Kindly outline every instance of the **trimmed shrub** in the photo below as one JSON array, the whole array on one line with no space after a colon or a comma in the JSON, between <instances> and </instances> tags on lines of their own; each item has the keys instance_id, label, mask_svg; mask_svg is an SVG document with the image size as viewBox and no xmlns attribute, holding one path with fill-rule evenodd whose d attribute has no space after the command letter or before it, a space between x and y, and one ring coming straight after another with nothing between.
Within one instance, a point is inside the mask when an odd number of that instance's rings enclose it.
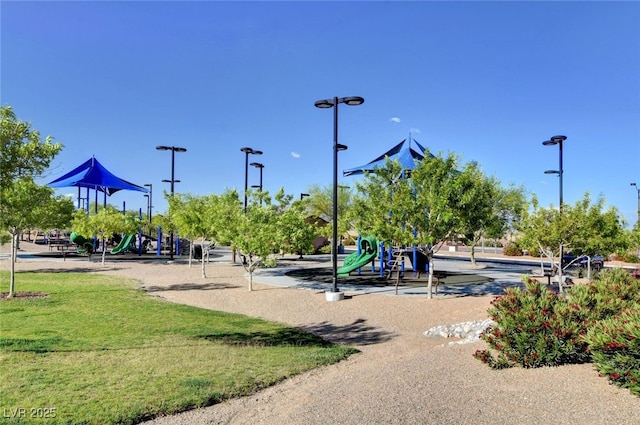
<instances>
[{"instance_id":1,"label":"trimmed shrub","mask_svg":"<svg viewBox=\"0 0 640 425\"><path fill-rule=\"evenodd\" d=\"M634 253L625 253L620 256L620 260L627 263L640 263L640 257Z\"/></svg>"},{"instance_id":2,"label":"trimmed shrub","mask_svg":"<svg viewBox=\"0 0 640 425\"><path fill-rule=\"evenodd\" d=\"M503 250L503 254L507 256L522 256L523 252L521 248L516 244L512 242L508 242L504 247Z\"/></svg>"}]
</instances>

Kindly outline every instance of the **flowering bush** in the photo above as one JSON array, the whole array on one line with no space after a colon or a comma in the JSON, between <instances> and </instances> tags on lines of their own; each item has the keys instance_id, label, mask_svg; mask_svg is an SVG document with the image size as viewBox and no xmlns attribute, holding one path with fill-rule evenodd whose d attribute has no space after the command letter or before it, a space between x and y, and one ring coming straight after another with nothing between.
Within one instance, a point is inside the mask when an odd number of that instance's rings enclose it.
<instances>
[{"instance_id":1,"label":"flowering bush","mask_svg":"<svg viewBox=\"0 0 640 425\"><path fill-rule=\"evenodd\" d=\"M594 364L601 376L605 376L613 383L624 388L628 388L635 396L640 396L640 303L627 309L617 316L596 323L588 332L585 339L590 348Z\"/></svg>"},{"instance_id":2,"label":"flowering bush","mask_svg":"<svg viewBox=\"0 0 640 425\"><path fill-rule=\"evenodd\" d=\"M571 308L575 310L581 310L580 315L584 320L589 320L591 325L600 320L606 319L620 313L625 309L640 301L640 281L635 280L629 273L622 269L608 269L601 271L597 278L587 285L579 285L570 289L569 294L569 299L571 303Z\"/></svg>"},{"instance_id":3,"label":"flowering bush","mask_svg":"<svg viewBox=\"0 0 640 425\"><path fill-rule=\"evenodd\" d=\"M496 323L481 336L486 341L490 348L498 352L496 358L489 350L479 350L473 355L493 368L503 368L518 365L526 368L584 362L589 360L587 344L581 340L582 329L580 320L576 320L566 298L558 295L539 282L526 277L524 278L525 289L509 288L504 295L495 299L489 311L489 315Z\"/></svg>"},{"instance_id":4,"label":"flowering bush","mask_svg":"<svg viewBox=\"0 0 640 425\"><path fill-rule=\"evenodd\" d=\"M524 278L525 289L509 288L504 295L495 299L488 313L497 324L485 332L482 337L497 354L487 350L477 350L474 356L495 369L519 365L525 367L554 366L571 363L591 362L593 350L590 346L593 341L600 341L600 336L607 328L610 332L617 320L626 320L626 326L640 326L638 307L640 303L640 283L622 269L604 270L595 281L587 285L579 285L569 289L567 298L555 293L542 284L527 277ZM610 341L602 340L601 347L607 347L607 352L614 348L620 349L624 336L620 336L621 340ZM617 376L627 376L628 369L616 371ZM634 350L635 345L625 345L625 349ZM602 373L612 378L611 372L607 369ZM637 363L630 366L638 373ZM636 338L630 330L625 335ZM603 360L610 367L613 361ZM631 313L618 317L623 311ZM627 366L633 362L626 360Z\"/></svg>"}]
</instances>

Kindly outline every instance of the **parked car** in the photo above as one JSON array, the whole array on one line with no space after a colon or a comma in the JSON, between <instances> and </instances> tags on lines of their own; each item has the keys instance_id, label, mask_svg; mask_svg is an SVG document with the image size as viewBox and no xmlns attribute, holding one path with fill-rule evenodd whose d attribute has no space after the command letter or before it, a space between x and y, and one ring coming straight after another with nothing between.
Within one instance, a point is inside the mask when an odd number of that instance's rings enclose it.
<instances>
[{"instance_id":1,"label":"parked car","mask_svg":"<svg viewBox=\"0 0 640 425\"><path fill-rule=\"evenodd\" d=\"M591 270L600 271L604 266L604 257L600 255L596 255L592 257L585 255L580 256L576 256L572 254L564 254L563 257L563 268L570 267L577 267L585 269L587 268L590 260L591 266Z\"/></svg>"}]
</instances>

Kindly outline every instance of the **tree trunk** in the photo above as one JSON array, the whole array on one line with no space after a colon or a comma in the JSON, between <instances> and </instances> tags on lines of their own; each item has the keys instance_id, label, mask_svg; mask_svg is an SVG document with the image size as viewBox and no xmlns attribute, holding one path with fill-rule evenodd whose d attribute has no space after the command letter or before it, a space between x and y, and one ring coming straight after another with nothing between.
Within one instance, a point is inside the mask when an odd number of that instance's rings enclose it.
<instances>
[{"instance_id":1,"label":"tree trunk","mask_svg":"<svg viewBox=\"0 0 640 425\"><path fill-rule=\"evenodd\" d=\"M101 265L104 266L105 264L106 250L107 252L106 242L106 238L103 238L102 241L102 248L103 246L101 261Z\"/></svg>"},{"instance_id":2,"label":"tree trunk","mask_svg":"<svg viewBox=\"0 0 640 425\"><path fill-rule=\"evenodd\" d=\"M475 249L475 244L472 244L470 248L470 254L471 264L474 266L476 266Z\"/></svg>"},{"instance_id":3,"label":"tree trunk","mask_svg":"<svg viewBox=\"0 0 640 425\"><path fill-rule=\"evenodd\" d=\"M206 278L205 258L205 237L203 236L201 240L201 270L202 278Z\"/></svg>"},{"instance_id":4,"label":"tree trunk","mask_svg":"<svg viewBox=\"0 0 640 425\"><path fill-rule=\"evenodd\" d=\"M10 285L8 298L12 298L14 296L15 286L15 264L17 257L17 243L16 245L17 234L12 234L11 251L10 262L11 260L10 273Z\"/></svg>"},{"instance_id":5,"label":"tree trunk","mask_svg":"<svg viewBox=\"0 0 640 425\"><path fill-rule=\"evenodd\" d=\"M429 252L428 255L429 272L428 277L428 299L432 299L433 297L432 293L433 273L433 258L431 252Z\"/></svg>"}]
</instances>

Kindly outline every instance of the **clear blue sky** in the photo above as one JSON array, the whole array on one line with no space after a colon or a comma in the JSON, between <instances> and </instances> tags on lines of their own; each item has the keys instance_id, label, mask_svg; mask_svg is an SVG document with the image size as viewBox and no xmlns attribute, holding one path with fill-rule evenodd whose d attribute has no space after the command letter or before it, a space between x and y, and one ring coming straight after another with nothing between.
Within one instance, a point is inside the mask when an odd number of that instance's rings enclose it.
<instances>
[{"instance_id":1,"label":"clear blue sky","mask_svg":"<svg viewBox=\"0 0 640 425\"><path fill-rule=\"evenodd\" d=\"M332 177L333 112L313 107L316 99L357 95L366 98L363 106L339 108L339 141L350 148L340 154L340 170L364 164L410 135L433 152L456 152L463 162L475 161L504 184L522 185L546 206L558 204L558 178L543 171L558 168L558 147L544 147L541 142L559 133L569 137L564 145L564 202L574 203L588 190L594 198L602 194L632 224L636 222L637 192L630 182L640 183L640 2L194 2L32 2L4 0L1 4L1 104L13 106L18 117L66 146L42 182L52 181L94 155L115 174L138 185L153 183L155 211L163 212L167 207L161 193L170 186L160 180L170 178L170 153L154 150L157 145L185 146L189 151L175 156L176 191L203 194L244 187L244 145L265 152L249 160L264 163L263 187L273 193L280 187L297 197L312 184L331 185ZM128 209L146 208L146 199L138 192L117 192L107 202L121 206L125 200ZM249 185L258 184L259 170L249 168ZM354 184L351 177L342 179L340 184ZM59 193L77 193L72 188Z\"/></svg>"}]
</instances>

